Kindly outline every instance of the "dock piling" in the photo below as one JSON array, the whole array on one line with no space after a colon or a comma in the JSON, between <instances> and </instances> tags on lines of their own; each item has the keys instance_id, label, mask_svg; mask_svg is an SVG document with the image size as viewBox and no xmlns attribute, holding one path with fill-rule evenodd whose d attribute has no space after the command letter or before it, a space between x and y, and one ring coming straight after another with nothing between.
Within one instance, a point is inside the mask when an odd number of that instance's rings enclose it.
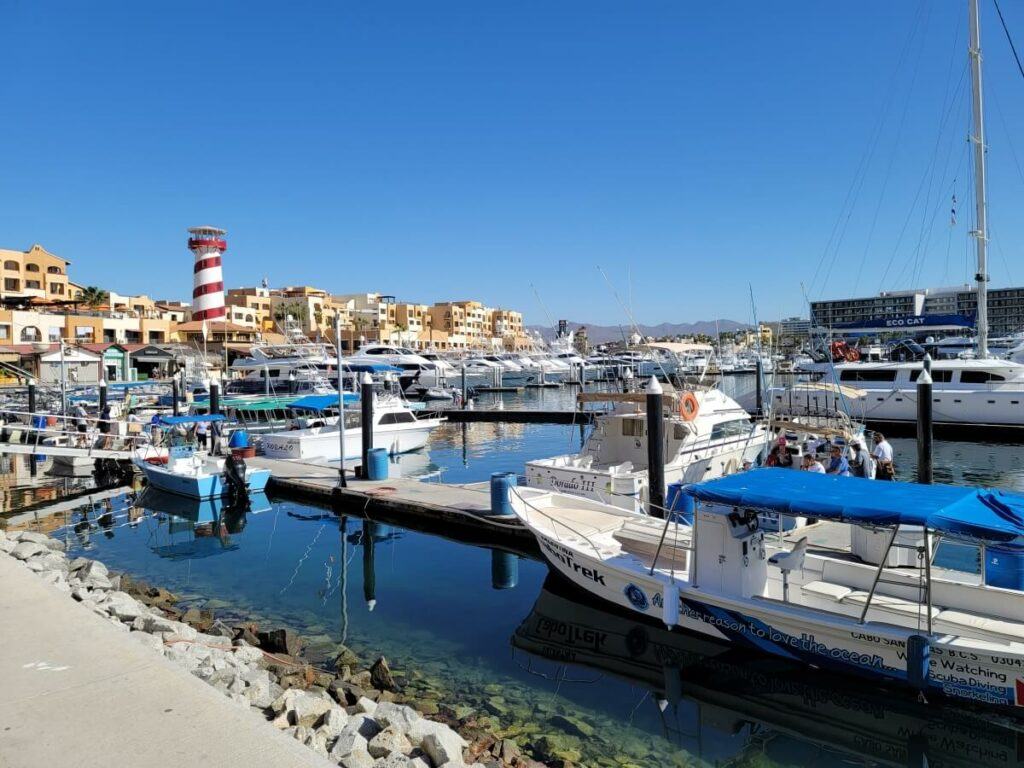
<instances>
[{"instance_id":1,"label":"dock piling","mask_svg":"<svg viewBox=\"0 0 1024 768\"><path fill-rule=\"evenodd\" d=\"M461 408L464 409L467 407L467 374L465 364L461 365Z\"/></svg>"},{"instance_id":2,"label":"dock piling","mask_svg":"<svg viewBox=\"0 0 1024 768\"><path fill-rule=\"evenodd\" d=\"M756 410L754 416L760 418L763 413L763 391L762 387L763 369L763 361L760 355L758 355L755 365Z\"/></svg>"},{"instance_id":3,"label":"dock piling","mask_svg":"<svg viewBox=\"0 0 1024 768\"><path fill-rule=\"evenodd\" d=\"M369 466L369 451L373 446L373 379L369 373L364 373L361 382L360 404L361 408L361 454L362 476L366 478Z\"/></svg>"},{"instance_id":4,"label":"dock piling","mask_svg":"<svg viewBox=\"0 0 1024 768\"><path fill-rule=\"evenodd\" d=\"M646 406L648 445L648 477L649 481L648 496L648 512L651 516L663 518L665 503L663 397L663 390L656 377L652 376L647 388Z\"/></svg>"},{"instance_id":5,"label":"dock piling","mask_svg":"<svg viewBox=\"0 0 1024 768\"><path fill-rule=\"evenodd\" d=\"M180 406L179 408L180 392L179 383L177 377L171 379L172 399L172 412L174 416L180 415Z\"/></svg>"},{"instance_id":6,"label":"dock piling","mask_svg":"<svg viewBox=\"0 0 1024 768\"><path fill-rule=\"evenodd\" d=\"M36 409L36 384L34 378L29 378L27 383L28 393L27 392L28 400L29 422L31 425L31 417L35 415Z\"/></svg>"},{"instance_id":7,"label":"dock piling","mask_svg":"<svg viewBox=\"0 0 1024 768\"><path fill-rule=\"evenodd\" d=\"M101 378L99 382L98 389L99 409L101 413L107 407L108 399L108 386L105 378Z\"/></svg>"},{"instance_id":8,"label":"dock piling","mask_svg":"<svg viewBox=\"0 0 1024 768\"><path fill-rule=\"evenodd\" d=\"M917 415L918 483L931 484L933 480L933 402L932 397L933 385L930 370L930 360L926 357L926 366L922 371L917 381Z\"/></svg>"},{"instance_id":9,"label":"dock piling","mask_svg":"<svg viewBox=\"0 0 1024 768\"><path fill-rule=\"evenodd\" d=\"M210 402L209 412L211 415L220 414L220 391L219 382L215 379L211 379L209 389L210 397L209 404Z\"/></svg>"}]
</instances>

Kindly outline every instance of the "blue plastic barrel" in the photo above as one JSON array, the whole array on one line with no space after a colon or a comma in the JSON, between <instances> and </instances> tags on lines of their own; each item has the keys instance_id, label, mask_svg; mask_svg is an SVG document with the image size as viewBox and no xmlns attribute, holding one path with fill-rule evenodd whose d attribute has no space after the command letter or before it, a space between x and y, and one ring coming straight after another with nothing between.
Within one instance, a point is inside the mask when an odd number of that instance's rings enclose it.
<instances>
[{"instance_id":1,"label":"blue plastic barrel","mask_svg":"<svg viewBox=\"0 0 1024 768\"><path fill-rule=\"evenodd\" d=\"M381 448L372 448L368 451L367 468L367 478L370 480L384 480L388 478L388 453L387 449Z\"/></svg>"},{"instance_id":2,"label":"blue plastic barrel","mask_svg":"<svg viewBox=\"0 0 1024 768\"><path fill-rule=\"evenodd\" d=\"M907 675L909 684L917 690L924 690L928 685L930 662L930 643L926 637L917 634L907 637Z\"/></svg>"},{"instance_id":3,"label":"blue plastic barrel","mask_svg":"<svg viewBox=\"0 0 1024 768\"><path fill-rule=\"evenodd\" d=\"M684 486L688 484L681 482L675 482L668 485L667 502L666 506L670 513L673 520L688 525L693 525L695 507L695 501L693 497L683 491Z\"/></svg>"},{"instance_id":4,"label":"blue plastic barrel","mask_svg":"<svg viewBox=\"0 0 1024 768\"><path fill-rule=\"evenodd\" d=\"M1024 548L1004 545L990 545L985 548L985 560L984 567L985 581L987 585L1015 590L1024 590Z\"/></svg>"},{"instance_id":5,"label":"blue plastic barrel","mask_svg":"<svg viewBox=\"0 0 1024 768\"><path fill-rule=\"evenodd\" d=\"M518 485L518 479L516 474L512 472L497 472L491 474L490 487L491 516L503 516L512 515L513 512L509 498L509 489Z\"/></svg>"},{"instance_id":6,"label":"blue plastic barrel","mask_svg":"<svg viewBox=\"0 0 1024 768\"><path fill-rule=\"evenodd\" d=\"M518 558L515 554L492 549L491 566L492 588L496 590L512 589L518 585Z\"/></svg>"},{"instance_id":7,"label":"blue plastic barrel","mask_svg":"<svg viewBox=\"0 0 1024 768\"><path fill-rule=\"evenodd\" d=\"M47 419L45 415L32 415L32 424L33 428L38 429L45 429L47 425Z\"/></svg>"},{"instance_id":8,"label":"blue plastic barrel","mask_svg":"<svg viewBox=\"0 0 1024 768\"><path fill-rule=\"evenodd\" d=\"M249 437L247 431L243 429L237 429L232 431L229 438L229 448L239 448L243 449L249 447Z\"/></svg>"}]
</instances>

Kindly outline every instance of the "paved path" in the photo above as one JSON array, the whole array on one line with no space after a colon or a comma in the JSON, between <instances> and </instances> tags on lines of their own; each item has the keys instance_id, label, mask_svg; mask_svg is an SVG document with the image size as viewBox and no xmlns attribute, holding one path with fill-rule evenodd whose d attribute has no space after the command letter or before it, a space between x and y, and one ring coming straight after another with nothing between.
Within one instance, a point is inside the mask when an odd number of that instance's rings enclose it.
<instances>
[{"instance_id":1,"label":"paved path","mask_svg":"<svg viewBox=\"0 0 1024 768\"><path fill-rule=\"evenodd\" d=\"M4 768L91 768L167 766L244 766L248 768L303 766L323 768L332 764L235 704L207 684L137 642L105 620L42 583L37 576L6 555L0 554L0 764Z\"/></svg>"}]
</instances>

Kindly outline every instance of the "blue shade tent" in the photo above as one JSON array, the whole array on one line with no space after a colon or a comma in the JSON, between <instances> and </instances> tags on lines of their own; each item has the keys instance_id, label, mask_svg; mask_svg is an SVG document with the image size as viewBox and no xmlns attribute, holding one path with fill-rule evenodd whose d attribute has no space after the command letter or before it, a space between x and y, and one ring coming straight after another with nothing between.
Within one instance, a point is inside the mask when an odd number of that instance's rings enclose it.
<instances>
[{"instance_id":1,"label":"blue shade tent","mask_svg":"<svg viewBox=\"0 0 1024 768\"><path fill-rule=\"evenodd\" d=\"M294 401L287 407L297 410L322 411L329 408L337 408L339 399L337 394L327 394L325 395L309 395L298 399ZM359 396L352 393L346 393L344 397L346 405L359 402Z\"/></svg>"},{"instance_id":2,"label":"blue shade tent","mask_svg":"<svg viewBox=\"0 0 1024 768\"><path fill-rule=\"evenodd\" d=\"M850 477L832 476L790 469L764 468L735 474L703 483L686 486L685 492L697 500L775 512L788 515L813 517L854 524L892 526L901 524L922 526L951 535L984 541L1007 542L1024 535L1024 496L994 489L879 481Z\"/></svg>"},{"instance_id":3,"label":"blue shade tent","mask_svg":"<svg viewBox=\"0 0 1024 768\"><path fill-rule=\"evenodd\" d=\"M216 422L224 421L224 416L220 414L208 414L206 415L159 416L159 423L165 425L175 425Z\"/></svg>"}]
</instances>

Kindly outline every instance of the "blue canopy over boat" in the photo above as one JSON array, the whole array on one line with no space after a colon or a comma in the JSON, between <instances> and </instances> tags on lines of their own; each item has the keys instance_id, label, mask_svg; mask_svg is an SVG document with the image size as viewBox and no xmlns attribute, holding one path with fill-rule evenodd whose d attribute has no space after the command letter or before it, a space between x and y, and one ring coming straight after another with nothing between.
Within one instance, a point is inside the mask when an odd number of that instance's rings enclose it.
<instances>
[{"instance_id":1,"label":"blue canopy over boat","mask_svg":"<svg viewBox=\"0 0 1024 768\"><path fill-rule=\"evenodd\" d=\"M292 402L288 407L293 409L300 410L322 411L329 408L337 408L339 399L337 394L325 394L321 395L309 395L298 399ZM346 393L344 396L346 404L359 402L359 396L353 393Z\"/></svg>"},{"instance_id":2,"label":"blue canopy over boat","mask_svg":"<svg viewBox=\"0 0 1024 768\"><path fill-rule=\"evenodd\" d=\"M789 469L764 468L739 473L683 488L686 493L698 500L770 511L789 515L822 518L853 524L892 526L900 524L925 526L932 530L983 541L1007 542L1024 535L1024 496L993 489L945 485L927 485L835 476Z\"/></svg>"},{"instance_id":3,"label":"blue canopy over boat","mask_svg":"<svg viewBox=\"0 0 1024 768\"><path fill-rule=\"evenodd\" d=\"M203 422L214 422L223 421L225 417L220 414L207 414L203 415L160 416L159 417L159 424L172 425L189 424Z\"/></svg>"}]
</instances>

